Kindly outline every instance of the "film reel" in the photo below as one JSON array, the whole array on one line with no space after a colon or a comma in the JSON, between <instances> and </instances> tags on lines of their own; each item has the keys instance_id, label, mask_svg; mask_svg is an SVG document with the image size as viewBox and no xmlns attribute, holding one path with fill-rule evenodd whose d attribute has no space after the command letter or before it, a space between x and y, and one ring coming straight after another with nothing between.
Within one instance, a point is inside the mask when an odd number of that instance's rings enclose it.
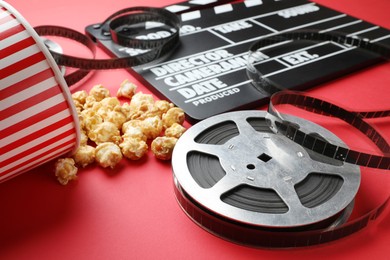
<instances>
[{"instance_id":1,"label":"film reel","mask_svg":"<svg viewBox=\"0 0 390 260\"><path fill-rule=\"evenodd\" d=\"M331 160L325 156L316 153L297 144L285 136L276 134L271 130L264 111L242 111L227 113L209 118L191 127L179 140L173 152L172 163L176 197L184 212L196 223L208 231L233 242L254 246L286 247L319 243L313 240L311 232L320 229L330 229L341 225L348 219L360 182L360 171L358 166L337 161ZM303 131L335 145L346 146L339 138L327 130L309 121L292 116L287 116L289 121ZM301 236L304 231L309 237Z\"/></svg>"}]
</instances>

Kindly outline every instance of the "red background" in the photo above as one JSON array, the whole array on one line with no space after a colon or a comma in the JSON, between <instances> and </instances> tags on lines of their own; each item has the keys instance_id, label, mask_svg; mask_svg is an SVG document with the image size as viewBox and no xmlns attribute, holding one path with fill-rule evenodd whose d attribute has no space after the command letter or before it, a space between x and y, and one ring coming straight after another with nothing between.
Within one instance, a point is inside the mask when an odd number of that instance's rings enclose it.
<instances>
[{"instance_id":1,"label":"red background","mask_svg":"<svg viewBox=\"0 0 390 260\"><path fill-rule=\"evenodd\" d=\"M239 258L290 259L322 258L339 259L388 259L390 235L390 211L388 207L381 217L363 230L346 238L331 243L313 247L282 250L258 249L237 245L213 236L197 226L183 213L175 199L173 191L171 165L157 160L150 153L145 159L138 162L122 161L118 168L110 171L95 167L90 167L79 172L79 179L64 187L57 183L50 163L23 174L0 185L0 259L127 259L132 258L153 259L160 258L235 259ZM96 1L8 0L33 26L49 24L69 27L83 32L86 25L99 22L115 11L127 7L140 5L161 7L176 2L172 0L135 2L122 0L106 1ZM385 63L313 88L309 92L314 95L332 100L339 104L359 110L389 109L390 63ZM351 15L390 29L390 1L384 0L315 0L320 3ZM385 173L363 169L362 191L357 196L358 209L363 212L373 208L388 195L390 179ZM101 83L114 92L122 81L127 78L139 85L139 90L150 93L125 70L98 71L80 85L71 88L72 92L83 88L89 90L93 85ZM355 139L341 127L334 130L348 143L354 143ZM379 124L386 137L390 139L390 127L388 120ZM98 58L108 57L99 51Z\"/></svg>"}]
</instances>

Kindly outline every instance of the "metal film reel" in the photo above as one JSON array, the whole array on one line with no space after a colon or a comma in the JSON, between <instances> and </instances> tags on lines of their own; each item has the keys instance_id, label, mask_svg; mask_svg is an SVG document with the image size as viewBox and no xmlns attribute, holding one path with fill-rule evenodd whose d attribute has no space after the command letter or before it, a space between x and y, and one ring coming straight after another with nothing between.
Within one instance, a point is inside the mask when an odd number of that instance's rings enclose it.
<instances>
[{"instance_id":1,"label":"metal film reel","mask_svg":"<svg viewBox=\"0 0 390 260\"><path fill-rule=\"evenodd\" d=\"M269 240L285 239L282 234L321 229L328 229L342 224L348 219L360 182L360 171L358 166L330 160L326 157L306 149L287 138L271 131L266 120L267 113L263 111L240 111L218 115L199 122L189 129L179 140L174 149L172 161L176 197L180 205L188 216L203 228L219 236L235 242L257 246L263 246L264 239L257 240L258 236L278 234ZM327 130L309 121L288 115L287 120L301 129L334 144L345 145L339 138ZM290 241L282 244L290 247L299 241ZM267 246L280 246L279 242L269 242Z\"/></svg>"},{"instance_id":2,"label":"metal film reel","mask_svg":"<svg viewBox=\"0 0 390 260\"><path fill-rule=\"evenodd\" d=\"M44 37L41 37L42 40L45 45L50 51L54 51L54 52L62 54L63 52L63 50L61 46L57 43L51 40ZM59 66L60 72L61 70L62 75L65 75L66 71L66 70L65 66Z\"/></svg>"}]
</instances>

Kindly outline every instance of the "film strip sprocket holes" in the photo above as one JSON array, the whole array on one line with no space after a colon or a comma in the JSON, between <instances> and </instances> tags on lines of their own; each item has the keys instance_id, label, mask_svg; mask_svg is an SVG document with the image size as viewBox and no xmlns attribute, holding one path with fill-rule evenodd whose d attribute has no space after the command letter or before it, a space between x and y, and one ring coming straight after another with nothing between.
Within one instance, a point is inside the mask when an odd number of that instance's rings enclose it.
<instances>
[{"instance_id":1,"label":"film strip sprocket holes","mask_svg":"<svg viewBox=\"0 0 390 260\"><path fill-rule=\"evenodd\" d=\"M311 2L304 0L282 1L267 1L249 0L241 3L219 5L199 10L192 10L184 3L188 8L184 11L180 7L181 29L180 46L165 60L160 61L155 64L134 67L129 71L152 88L158 94L163 96L185 110L190 120L196 121L224 112L266 103L269 98L268 94L254 91L245 73L246 67L247 52L252 43L263 37L267 37L284 32L300 29L316 29L323 32L332 31L339 31L349 35L356 35L370 39L370 41L390 44L390 34L388 30ZM379 57L348 46L322 42L315 44L285 42L278 49L265 50L260 58L258 65L268 78L288 89L301 90L360 68L377 62ZM122 57L132 55L136 50L113 44L109 36L98 40L99 45L114 57ZM87 34L97 34L88 27Z\"/></svg>"},{"instance_id":2,"label":"film strip sprocket holes","mask_svg":"<svg viewBox=\"0 0 390 260\"><path fill-rule=\"evenodd\" d=\"M388 170L390 169L390 147L385 138L371 125L363 120L367 118L389 117L389 111L363 112L350 112L334 104L299 93L289 92L280 92L275 94L271 98L271 102L269 108L269 113L274 116L269 117L272 122L272 127L277 132L285 136L300 145L315 152L336 160L366 167ZM384 155L380 156L362 152L335 145L328 143L321 139L303 132L291 124L287 124L283 121L283 117L274 107L280 104L289 104L309 111L328 116L336 117L346 122L361 132L371 140L380 150ZM276 122L274 119L276 115Z\"/></svg>"}]
</instances>

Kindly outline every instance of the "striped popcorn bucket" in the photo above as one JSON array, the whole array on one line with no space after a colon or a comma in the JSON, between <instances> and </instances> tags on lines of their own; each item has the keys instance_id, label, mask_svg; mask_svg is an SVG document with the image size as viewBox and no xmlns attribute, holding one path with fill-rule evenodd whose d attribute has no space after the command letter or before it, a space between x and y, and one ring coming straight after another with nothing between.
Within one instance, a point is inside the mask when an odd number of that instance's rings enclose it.
<instances>
[{"instance_id":1,"label":"striped popcorn bucket","mask_svg":"<svg viewBox=\"0 0 390 260\"><path fill-rule=\"evenodd\" d=\"M0 182L8 179L62 155L73 152L78 146L80 137L78 117L67 85L57 65L42 40L34 30L18 12L8 4L0 0Z\"/></svg>"}]
</instances>

